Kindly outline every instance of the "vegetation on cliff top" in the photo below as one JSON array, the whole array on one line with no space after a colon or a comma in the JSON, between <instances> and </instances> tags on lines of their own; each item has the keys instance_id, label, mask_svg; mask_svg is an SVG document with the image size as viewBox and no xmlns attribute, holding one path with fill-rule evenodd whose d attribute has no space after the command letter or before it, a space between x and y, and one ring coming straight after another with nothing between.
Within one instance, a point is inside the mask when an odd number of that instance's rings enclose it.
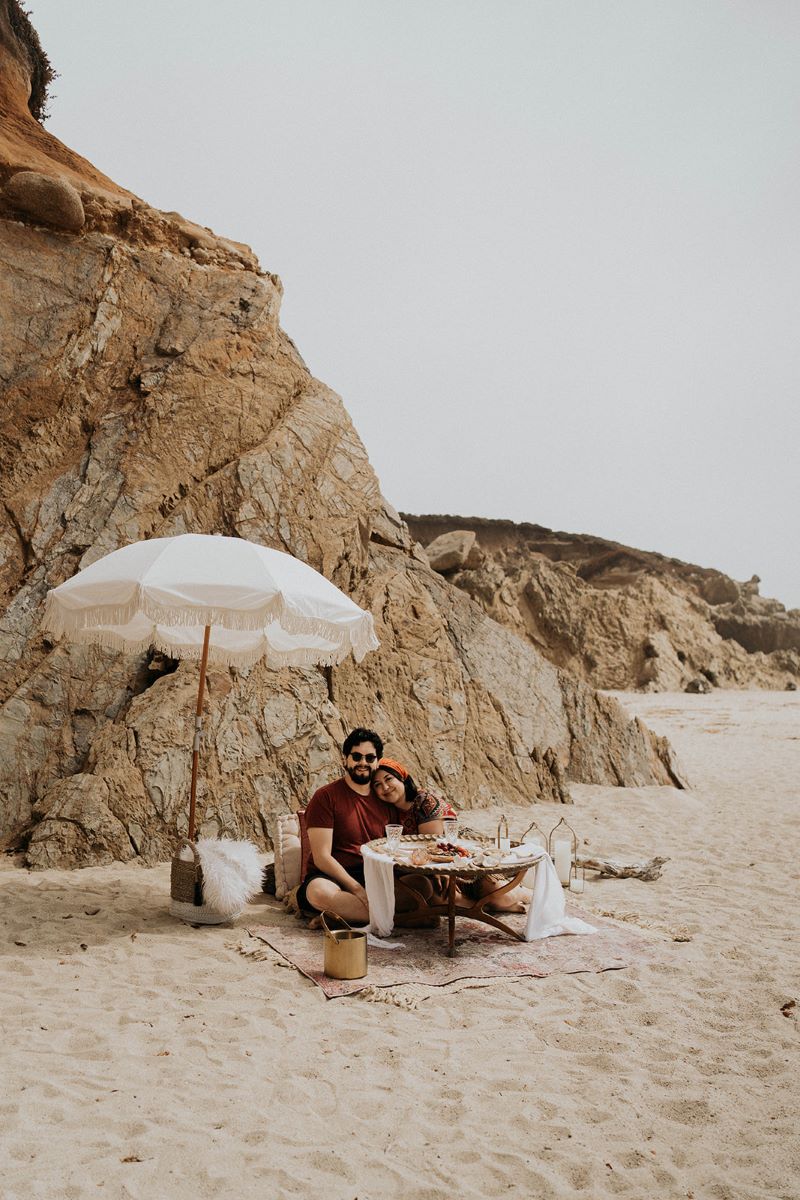
<instances>
[{"instance_id":1,"label":"vegetation on cliff top","mask_svg":"<svg viewBox=\"0 0 800 1200\"><path fill-rule=\"evenodd\" d=\"M36 120L42 123L48 118L49 86L57 76L41 44L39 37L30 20L28 12L17 0L8 0L8 12L11 28L30 65L31 91L27 106Z\"/></svg>"}]
</instances>

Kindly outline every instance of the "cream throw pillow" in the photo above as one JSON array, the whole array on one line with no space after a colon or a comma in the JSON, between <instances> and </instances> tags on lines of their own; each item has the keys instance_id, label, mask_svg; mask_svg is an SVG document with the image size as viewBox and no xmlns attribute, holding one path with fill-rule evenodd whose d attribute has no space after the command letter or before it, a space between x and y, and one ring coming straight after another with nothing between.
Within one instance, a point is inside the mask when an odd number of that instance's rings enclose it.
<instances>
[{"instance_id":1,"label":"cream throw pillow","mask_svg":"<svg viewBox=\"0 0 800 1200\"><path fill-rule=\"evenodd\" d=\"M289 891L300 883L301 859L301 846L298 817L294 814L284 814L278 817L277 826L277 836L274 848L274 861L276 892L276 898L283 899Z\"/></svg>"}]
</instances>

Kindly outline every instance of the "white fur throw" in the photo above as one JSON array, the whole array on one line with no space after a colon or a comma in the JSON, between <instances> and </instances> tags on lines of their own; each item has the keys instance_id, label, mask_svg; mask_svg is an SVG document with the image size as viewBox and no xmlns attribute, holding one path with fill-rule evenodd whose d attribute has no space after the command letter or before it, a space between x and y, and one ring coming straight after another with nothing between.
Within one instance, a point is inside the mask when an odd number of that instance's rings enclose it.
<instances>
[{"instance_id":1,"label":"white fur throw","mask_svg":"<svg viewBox=\"0 0 800 1200\"><path fill-rule=\"evenodd\" d=\"M287 893L300 882L301 857L301 847L298 817L294 814L280 814L277 823L277 834L274 846L274 862L277 899L283 899Z\"/></svg>"},{"instance_id":2,"label":"white fur throw","mask_svg":"<svg viewBox=\"0 0 800 1200\"><path fill-rule=\"evenodd\" d=\"M200 838L196 843L203 874L203 902L225 916L237 915L247 902L261 890L262 866L257 846L247 840Z\"/></svg>"}]
</instances>

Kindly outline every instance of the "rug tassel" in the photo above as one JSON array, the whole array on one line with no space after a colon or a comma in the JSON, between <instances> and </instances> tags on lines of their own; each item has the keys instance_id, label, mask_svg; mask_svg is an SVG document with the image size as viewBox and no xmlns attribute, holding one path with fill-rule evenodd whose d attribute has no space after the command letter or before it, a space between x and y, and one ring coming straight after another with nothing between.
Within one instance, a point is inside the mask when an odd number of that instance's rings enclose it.
<instances>
[{"instance_id":1,"label":"rug tassel","mask_svg":"<svg viewBox=\"0 0 800 1200\"><path fill-rule=\"evenodd\" d=\"M263 944L254 944L255 938L249 944L243 941L228 944L228 948L232 949L245 957L259 961L264 961L269 960L275 957L275 952Z\"/></svg>"},{"instance_id":2,"label":"rug tassel","mask_svg":"<svg viewBox=\"0 0 800 1200\"><path fill-rule=\"evenodd\" d=\"M419 1007L419 999L403 995L390 988L369 986L354 994L358 998L369 1002L390 1004L402 1009L413 1011Z\"/></svg>"}]
</instances>

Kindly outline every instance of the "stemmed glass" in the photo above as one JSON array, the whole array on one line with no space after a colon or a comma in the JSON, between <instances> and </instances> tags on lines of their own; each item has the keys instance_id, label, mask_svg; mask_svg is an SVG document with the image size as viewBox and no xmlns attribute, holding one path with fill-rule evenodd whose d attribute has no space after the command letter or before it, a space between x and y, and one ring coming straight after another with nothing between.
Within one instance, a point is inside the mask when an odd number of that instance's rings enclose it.
<instances>
[{"instance_id":1,"label":"stemmed glass","mask_svg":"<svg viewBox=\"0 0 800 1200\"><path fill-rule=\"evenodd\" d=\"M388 824L385 826L386 842L386 848L389 853L395 853L399 848L400 840L404 827L400 824Z\"/></svg>"}]
</instances>

